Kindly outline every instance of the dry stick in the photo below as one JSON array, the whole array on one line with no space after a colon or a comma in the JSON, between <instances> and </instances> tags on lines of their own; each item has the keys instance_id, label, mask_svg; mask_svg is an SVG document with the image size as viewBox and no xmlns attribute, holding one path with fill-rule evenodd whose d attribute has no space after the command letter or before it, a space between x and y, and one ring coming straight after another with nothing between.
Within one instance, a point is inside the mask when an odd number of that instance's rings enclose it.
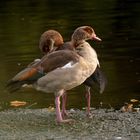
<instances>
[{"instance_id":1,"label":"dry stick","mask_svg":"<svg viewBox=\"0 0 140 140\"><path fill-rule=\"evenodd\" d=\"M37 104L37 102L34 103L26 107L27 109Z\"/></svg>"}]
</instances>

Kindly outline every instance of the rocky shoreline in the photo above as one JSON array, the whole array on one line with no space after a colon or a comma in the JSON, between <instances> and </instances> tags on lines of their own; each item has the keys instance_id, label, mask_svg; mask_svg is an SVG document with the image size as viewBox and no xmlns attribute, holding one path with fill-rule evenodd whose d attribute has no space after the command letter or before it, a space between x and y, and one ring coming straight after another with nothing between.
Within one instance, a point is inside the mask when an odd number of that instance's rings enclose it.
<instances>
[{"instance_id":1,"label":"rocky shoreline","mask_svg":"<svg viewBox=\"0 0 140 140\"><path fill-rule=\"evenodd\" d=\"M51 109L45 108L43 109L14 109L2 111L0 113L0 139L3 140L39 140L140 140L140 112L127 112L123 113L120 111L116 111L112 109L92 109L91 112L91 116L90 118L86 117L85 110L78 110L72 109L68 111L70 116L70 118L74 119L74 122L70 124L57 124L55 120L55 113L54 109Z\"/></svg>"}]
</instances>

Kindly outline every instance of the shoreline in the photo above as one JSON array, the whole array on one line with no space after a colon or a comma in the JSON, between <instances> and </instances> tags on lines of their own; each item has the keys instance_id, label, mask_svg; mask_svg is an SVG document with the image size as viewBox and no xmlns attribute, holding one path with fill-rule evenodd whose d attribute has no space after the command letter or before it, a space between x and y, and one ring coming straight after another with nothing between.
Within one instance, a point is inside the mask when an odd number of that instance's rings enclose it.
<instances>
[{"instance_id":1,"label":"shoreline","mask_svg":"<svg viewBox=\"0 0 140 140\"><path fill-rule=\"evenodd\" d=\"M0 122L1 126L0 131L0 139L13 140L17 139L38 140L87 140L85 139L92 140L140 140L140 112L128 112L122 113L122 112L109 109L92 109L91 112L92 117L90 118L86 117L85 111L84 110L80 110L72 109L68 111L70 116L69 118L75 119L74 120L74 122L70 124L57 124L55 120L55 113L54 109L51 109L45 108L43 109L14 109L3 111L0 112Z\"/></svg>"}]
</instances>

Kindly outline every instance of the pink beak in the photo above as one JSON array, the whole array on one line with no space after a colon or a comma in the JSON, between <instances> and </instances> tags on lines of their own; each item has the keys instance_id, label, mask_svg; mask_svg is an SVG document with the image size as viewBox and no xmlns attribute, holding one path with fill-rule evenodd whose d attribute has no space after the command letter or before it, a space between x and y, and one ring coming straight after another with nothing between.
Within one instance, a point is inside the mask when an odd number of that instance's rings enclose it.
<instances>
[{"instance_id":1,"label":"pink beak","mask_svg":"<svg viewBox=\"0 0 140 140\"><path fill-rule=\"evenodd\" d=\"M92 40L99 41L103 41L98 37L96 35L95 33L92 37Z\"/></svg>"}]
</instances>

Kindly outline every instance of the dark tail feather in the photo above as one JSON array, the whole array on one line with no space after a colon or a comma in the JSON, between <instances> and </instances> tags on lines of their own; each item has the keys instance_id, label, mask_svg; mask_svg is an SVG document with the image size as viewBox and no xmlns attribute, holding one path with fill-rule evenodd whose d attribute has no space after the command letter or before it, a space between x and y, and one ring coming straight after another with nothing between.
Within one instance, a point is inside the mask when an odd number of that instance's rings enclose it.
<instances>
[{"instance_id":1,"label":"dark tail feather","mask_svg":"<svg viewBox=\"0 0 140 140\"><path fill-rule=\"evenodd\" d=\"M95 86L95 84L99 86L99 89L100 93L103 93L105 88L107 84L107 79L104 74L98 66L97 67L93 74L87 79L85 79L87 80L83 83L88 86L93 87L94 84Z\"/></svg>"},{"instance_id":2,"label":"dark tail feather","mask_svg":"<svg viewBox=\"0 0 140 140\"><path fill-rule=\"evenodd\" d=\"M41 72L36 70L37 69L31 68L27 68L25 69L20 72L14 77L10 80L8 82L6 86L9 92L11 92L11 93L16 91L20 89L24 84L32 84L38 80L36 79L38 79L43 76L45 75L45 74Z\"/></svg>"},{"instance_id":3,"label":"dark tail feather","mask_svg":"<svg viewBox=\"0 0 140 140\"><path fill-rule=\"evenodd\" d=\"M93 79L95 83L99 84L100 89L100 93L103 93L105 88L107 84L107 78L106 77L99 67L97 66L96 70L95 71L92 76L92 80Z\"/></svg>"},{"instance_id":4,"label":"dark tail feather","mask_svg":"<svg viewBox=\"0 0 140 140\"><path fill-rule=\"evenodd\" d=\"M10 80L10 82L9 80L6 86L6 87L10 93L12 93L20 89L25 82L23 81L16 81Z\"/></svg>"}]
</instances>

